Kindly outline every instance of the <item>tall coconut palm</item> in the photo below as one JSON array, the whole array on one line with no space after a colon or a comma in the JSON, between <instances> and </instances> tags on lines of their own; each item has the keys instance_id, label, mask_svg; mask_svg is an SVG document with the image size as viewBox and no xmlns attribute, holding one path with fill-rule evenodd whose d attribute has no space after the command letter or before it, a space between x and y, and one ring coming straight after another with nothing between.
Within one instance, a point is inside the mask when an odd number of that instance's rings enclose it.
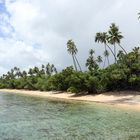
<instances>
[{"instance_id":1,"label":"tall coconut palm","mask_svg":"<svg viewBox=\"0 0 140 140\"><path fill-rule=\"evenodd\" d=\"M77 58L75 54L74 57L77 63L80 70L81 71L82 71L81 67Z\"/></svg>"},{"instance_id":2,"label":"tall coconut palm","mask_svg":"<svg viewBox=\"0 0 140 140\"><path fill-rule=\"evenodd\" d=\"M45 69L46 74L50 76L51 74L51 67L50 63L48 63L45 68L46 70Z\"/></svg>"},{"instance_id":3,"label":"tall coconut palm","mask_svg":"<svg viewBox=\"0 0 140 140\"><path fill-rule=\"evenodd\" d=\"M134 47L133 50L133 51L137 56L140 52L140 47Z\"/></svg>"},{"instance_id":4,"label":"tall coconut palm","mask_svg":"<svg viewBox=\"0 0 140 140\"><path fill-rule=\"evenodd\" d=\"M119 50L117 56L118 60L116 61L121 64L121 65L126 63L126 59L128 58L124 56L126 56L122 50Z\"/></svg>"},{"instance_id":5,"label":"tall coconut palm","mask_svg":"<svg viewBox=\"0 0 140 140\"><path fill-rule=\"evenodd\" d=\"M50 68L51 74L56 74L57 73L57 69L55 67L53 63Z\"/></svg>"},{"instance_id":6,"label":"tall coconut palm","mask_svg":"<svg viewBox=\"0 0 140 140\"><path fill-rule=\"evenodd\" d=\"M56 67L54 67L54 73L57 74L58 73Z\"/></svg>"},{"instance_id":7,"label":"tall coconut palm","mask_svg":"<svg viewBox=\"0 0 140 140\"><path fill-rule=\"evenodd\" d=\"M93 71L98 69L98 66L95 59L93 55L95 52L93 49L90 49L89 52L89 57L86 62L86 67L88 67L89 71L92 72L93 72Z\"/></svg>"},{"instance_id":8,"label":"tall coconut palm","mask_svg":"<svg viewBox=\"0 0 140 140\"><path fill-rule=\"evenodd\" d=\"M108 37L108 42L112 45L114 46L114 53L116 58L116 44L119 45L120 48L127 54L126 50L120 45L121 39L123 39L123 35L122 37L120 30L119 32L119 28L114 24L116 23L112 23L108 32L109 36Z\"/></svg>"},{"instance_id":9,"label":"tall coconut palm","mask_svg":"<svg viewBox=\"0 0 140 140\"><path fill-rule=\"evenodd\" d=\"M110 49L111 52L113 53L112 49L107 45L107 38L108 38L108 36L106 32L103 32L101 38L102 43L104 43L104 46L105 46L104 56L107 58L108 64L109 65L109 53L107 49L107 46L108 46L109 49ZM115 57L115 60L116 60L116 57ZM114 54L113 55L114 55Z\"/></svg>"},{"instance_id":10,"label":"tall coconut palm","mask_svg":"<svg viewBox=\"0 0 140 140\"><path fill-rule=\"evenodd\" d=\"M108 36L106 32L100 33L101 32L96 33L95 40L95 42L102 43L104 44L105 50L106 52L107 48L108 46L108 48L111 52L113 54L115 61L116 59L116 57L113 51L107 43L108 42L107 39L108 41ZM105 56L107 57L109 56ZM110 58L106 58L108 59Z\"/></svg>"},{"instance_id":11,"label":"tall coconut palm","mask_svg":"<svg viewBox=\"0 0 140 140\"><path fill-rule=\"evenodd\" d=\"M53 64L48 63L46 66L46 68L45 73L50 76L53 74L56 74L57 72L57 70Z\"/></svg>"},{"instance_id":12,"label":"tall coconut palm","mask_svg":"<svg viewBox=\"0 0 140 140\"><path fill-rule=\"evenodd\" d=\"M28 73L32 78L33 74L33 69L31 67L28 72Z\"/></svg>"},{"instance_id":13,"label":"tall coconut palm","mask_svg":"<svg viewBox=\"0 0 140 140\"><path fill-rule=\"evenodd\" d=\"M41 77L40 71L38 67L35 66L33 69L33 74L37 76Z\"/></svg>"},{"instance_id":14,"label":"tall coconut palm","mask_svg":"<svg viewBox=\"0 0 140 140\"><path fill-rule=\"evenodd\" d=\"M110 63L108 57L109 56L109 52L106 50L105 49L104 54L105 58L103 67L105 67L106 63L106 59L108 62L108 66Z\"/></svg>"},{"instance_id":15,"label":"tall coconut palm","mask_svg":"<svg viewBox=\"0 0 140 140\"><path fill-rule=\"evenodd\" d=\"M80 65L76 57L76 55L78 51L74 42L72 41L74 40L68 40L67 45L67 49L68 53L72 55L72 57L75 69L77 72L77 67L76 62L78 64L80 71L81 69Z\"/></svg>"},{"instance_id":16,"label":"tall coconut palm","mask_svg":"<svg viewBox=\"0 0 140 140\"><path fill-rule=\"evenodd\" d=\"M72 55L73 62L76 72L77 70L77 68L75 58L74 56L77 52L78 51L75 44L72 40L68 40L67 45L67 49L68 53Z\"/></svg>"},{"instance_id":17,"label":"tall coconut palm","mask_svg":"<svg viewBox=\"0 0 140 140\"><path fill-rule=\"evenodd\" d=\"M41 72L41 75L45 75L45 65L42 64L40 72Z\"/></svg>"},{"instance_id":18,"label":"tall coconut palm","mask_svg":"<svg viewBox=\"0 0 140 140\"><path fill-rule=\"evenodd\" d=\"M96 32L95 41L95 42L102 43L102 34L103 33L99 32L97 34Z\"/></svg>"},{"instance_id":19,"label":"tall coconut palm","mask_svg":"<svg viewBox=\"0 0 140 140\"><path fill-rule=\"evenodd\" d=\"M22 77L26 78L27 76L27 72L25 71L22 72Z\"/></svg>"},{"instance_id":20,"label":"tall coconut palm","mask_svg":"<svg viewBox=\"0 0 140 140\"><path fill-rule=\"evenodd\" d=\"M101 56L98 56L97 59L97 61L99 65L100 67L100 65L103 61Z\"/></svg>"},{"instance_id":21,"label":"tall coconut palm","mask_svg":"<svg viewBox=\"0 0 140 140\"><path fill-rule=\"evenodd\" d=\"M124 54L122 50L119 50L118 54L117 55L118 58L121 59L123 58Z\"/></svg>"},{"instance_id":22,"label":"tall coconut palm","mask_svg":"<svg viewBox=\"0 0 140 140\"><path fill-rule=\"evenodd\" d=\"M13 69L15 73L15 78L17 75L18 79L21 75L20 69L16 67L13 68Z\"/></svg>"}]
</instances>

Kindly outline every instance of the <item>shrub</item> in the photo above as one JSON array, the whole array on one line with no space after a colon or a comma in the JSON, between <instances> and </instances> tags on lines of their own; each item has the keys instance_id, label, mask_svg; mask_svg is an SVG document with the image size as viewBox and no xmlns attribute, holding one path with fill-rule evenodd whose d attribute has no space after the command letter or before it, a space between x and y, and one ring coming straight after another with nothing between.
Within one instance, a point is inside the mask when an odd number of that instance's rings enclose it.
<instances>
[{"instance_id":1,"label":"shrub","mask_svg":"<svg viewBox=\"0 0 140 140\"><path fill-rule=\"evenodd\" d=\"M71 87L67 89L67 92L76 93L78 93L78 91L75 87Z\"/></svg>"}]
</instances>

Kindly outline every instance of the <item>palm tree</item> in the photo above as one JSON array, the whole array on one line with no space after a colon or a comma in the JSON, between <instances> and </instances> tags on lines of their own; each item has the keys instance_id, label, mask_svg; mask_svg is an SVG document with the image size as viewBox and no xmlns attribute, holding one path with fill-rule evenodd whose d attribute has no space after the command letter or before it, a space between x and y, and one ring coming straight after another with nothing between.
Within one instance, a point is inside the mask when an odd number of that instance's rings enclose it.
<instances>
[{"instance_id":1,"label":"palm tree","mask_svg":"<svg viewBox=\"0 0 140 140\"><path fill-rule=\"evenodd\" d=\"M106 32L100 33L99 31L98 33L97 32L95 37L95 42L102 43L104 44L104 47L105 47L105 52L107 50L107 46L109 50L111 51L112 54L112 53L116 62L116 57L112 49L110 48L110 46L107 44L108 36ZM108 56L107 57L108 57ZM108 59L109 59L109 58Z\"/></svg>"},{"instance_id":2,"label":"palm tree","mask_svg":"<svg viewBox=\"0 0 140 140\"><path fill-rule=\"evenodd\" d=\"M98 64L99 62L99 67L100 65L103 61L101 56L98 56L97 59Z\"/></svg>"},{"instance_id":3,"label":"palm tree","mask_svg":"<svg viewBox=\"0 0 140 140\"><path fill-rule=\"evenodd\" d=\"M123 51L121 50L120 49L117 55L117 56L120 60L124 55Z\"/></svg>"},{"instance_id":4,"label":"palm tree","mask_svg":"<svg viewBox=\"0 0 140 140\"><path fill-rule=\"evenodd\" d=\"M126 56L122 50L119 50L118 54L117 55L118 60L116 61L119 63L122 65L122 64L126 63L126 61L127 57L124 56Z\"/></svg>"},{"instance_id":5,"label":"palm tree","mask_svg":"<svg viewBox=\"0 0 140 140\"><path fill-rule=\"evenodd\" d=\"M57 73L57 69L55 67L53 63L50 67L51 74L55 73L56 74Z\"/></svg>"},{"instance_id":6,"label":"palm tree","mask_svg":"<svg viewBox=\"0 0 140 140\"><path fill-rule=\"evenodd\" d=\"M22 77L26 78L27 76L27 72L25 71L22 72Z\"/></svg>"},{"instance_id":7,"label":"palm tree","mask_svg":"<svg viewBox=\"0 0 140 140\"><path fill-rule=\"evenodd\" d=\"M49 62L46 66L46 70L45 71L47 75L51 75L51 66Z\"/></svg>"},{"instance_id":8,"label":"palm tree","mask_svg":"<svg viewBox=\"0 0 140 140\"><path fill-rule=\"evenodd\" d=\"M98 32L97 34L96 32L95 41L95 42L102 43L102 33Z\"/></svg>"},{"instance_id":9,"label":"palm tree","mask_svg":"<svg viewBox=\"0 0 140 140\"><path fill-rule=\"evenodd\" d=\"M106 58L108 62L108 66L110 63L108 58L109 54L109 53L106 49L104 52L105 59L104 62L104 66L102 67L105 67L106 60Z\"/></svg>"},{"instance_id":10,"label":"palm tree","mask_svg":"<svg viewBox=\"0 0 140 140\"><path fill-rule=\"evenodd\" d=\"M108 42L112 45L114 46L114 53L116 58L116 44L120 46L118 47L122 47L120 48L127 54L126 50L120 45L121 39L123 39L123 35L122 37L120 30L119 32L119 28L114 24L116 23L112 23L108 32L109 36L108 37ZM116 63L116 60L115 61Z\"/></svg>"},{"instance_id":11,"label":"palm tree","mask_svg":"<svg viewBox=\"0 0 140 140\"><path fill-rule=\"evenodd\" d=\"M57 71L57 70L53 64L48 63L46 66L46 68L45 73L50 76L55 73L56 75Z\"/></svg>"},{"instance_id":12,"label":"palm tree","mask_svg":"<svg viewBox=\"0 0 140 140\"><path fill-rule=\"evenodd\" d=\"M92 49L90 49L89 52L89 57L86 62L86 67L88 67L89 71L92 72L97 69L98 69L98 64L97 66L96 59L95 61L93 54L96 52Z\"/></svg>"},{"instance_id":13,"label":"palm tree","mask_svg":"<svg viewBox=\"0 0 140 140\"><path fill-rule=\"evenodd\" d=\"M33 69L31 67L28 72L29 75L32 76L33 76Z\"/></svg>"},{"instance_id":14,"label":"palm tree","mask_svg":"<svg viewBox=\"0 0 140 140\"><path fill-rule=\"evenodd\" d=\"M45 70L43 69L45 69L45 65L42 64L41 69Z\"/></svg>"},{"instance_id":15,"label":"palm tree","mask_svg":"<svg viewBox=\"0 0 140 140\"><path fill-rule=\"evenodd\" d=\"M14 69L10 69L12 70L9 72L8 71L8 76L12 79L13 79L17 76L14 74Z\"/></svg>"},{"instance_id":16,"label":"palm tree","mask_svg":"<svg viewBox=\"0 0 140 140\"><path fill-rule=\"evenodd\" d=\"M16 67L13 68L13 69L15 73L15 78L17 75L18 79L21 75L20 69Z\"/></svg>"},{"instance_id":17,"label":"palm tree","mask_svg":"<svg viewBox=\"0 0 140 140\"><path fill-rule=\"evenodd\" d=\"M35 66L33 69L33 73L36 77L37 76L41 77L41 74L39 68Z\"/></svg>"},{"instance_id":18,"label":"palm tree","mask_svg":"<svg viewBox=\"0 0 140 140\"><path fill-rule=\"evenodd\" d=\"M67 48L68 54L69 52L72 56L73 61L75 69L77 72L77 67L76 62L78 64L80 71L81 69L80 65L76 57L76 55L78 51L75 44L72 40L68 40L67 44Z\"/></svg>"},{"instance_id":19,"label":"palm tree","mask_svg":"<svg viewBox=\"0 0 140 140\"><path fill-rule=\"evenodd\" d=\"M135 54L139 54L140 52L140 47L135 47L134 46L133 51Z\"/></svg>"},{"instance_id":20,"label":"palm tree","mask_svg":"<svg viewBox=\"0 0 140 140\"><path fill-rule=\"evenodd\" d=\"M57 74L58 73L56 67L54 67L54 73Z\"/></svg>"},{"instance_id":21,"label":"palm tree","mask_svg":"<svg viewBox=\"0 0 140 140\"><path fill-rule=\"evenodd\" d=\"M80 70L81 71L82 71L81 67L77 58L75 54L74 57L77 63Z\"/></svg>"},{"instance_id":22,"label":"palm tree","mask_svg":"<svg viewBox=\"0 0 140 140\"><path fill-rule=\"evenodd\" d=\"M40 71L41 75L45 75L45 65L42 64L41 69Z\"/></svg>"}]
</instances>

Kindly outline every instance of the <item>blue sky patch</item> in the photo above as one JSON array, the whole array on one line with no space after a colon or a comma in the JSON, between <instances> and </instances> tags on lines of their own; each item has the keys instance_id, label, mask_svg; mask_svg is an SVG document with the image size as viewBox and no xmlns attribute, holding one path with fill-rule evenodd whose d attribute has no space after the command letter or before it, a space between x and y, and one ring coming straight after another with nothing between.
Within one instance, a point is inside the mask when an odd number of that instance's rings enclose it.
<instances>
[{"instance_id":1,"label":"blue sky patch","mask_svg":"<svg viewBox=\"0 0 140 140\"><path fill-rule=\"evenodd\" d=\"M11 37L13 32L14 32L14 29L10 23L9 24L10 12L9 14L6 8L5 3L5 2L0 0L0 37L2 38Z\"/></svg>"}]
</instances>

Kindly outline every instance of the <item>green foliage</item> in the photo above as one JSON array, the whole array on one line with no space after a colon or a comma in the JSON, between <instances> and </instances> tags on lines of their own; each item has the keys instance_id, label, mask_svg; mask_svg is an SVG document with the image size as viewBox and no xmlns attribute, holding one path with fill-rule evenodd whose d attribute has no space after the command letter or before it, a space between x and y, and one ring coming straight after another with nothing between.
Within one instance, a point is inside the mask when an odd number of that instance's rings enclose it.
<instances>
[{"instance_id":1,"label":"green foliage","mask_svg":"<svg viewBox=\"0 0 140 140\"><path fill-rule=\"evenodd\" d=\"M75 87L71 87L67 89L67 92L76 93L78 93L78 91Z\"/></svg>"},{"instance_id":2,"label":"green foliage","mask_svg":"<svg viewBox=\"0 0 140 140\"><path fill-rule=\"evenodd\" d=\"M89 57L86 62L86 67L88 67L88 70L92 73L96 70L98 69L98 65L96 61L98 61L94 58L93 54L95 53L93 49L92 48L89 52Z\"/></svg>"},{"instance_id":3,"label":"green foliage","mask_svg":"<svg viewBox=\"0 0 140 140\"><path fill-rule=\"evenodd\" d=\"M37 67L31 68L27 71L20 71L20 68L15 67L0 77L0 88L19 89L38 90L45 91L49 91L53 90L58 91L66 91L74 93L82 92L89 93L94 93L92 94L98 93L115 90L140 90L140 47L135 47L131 52L127 53L123 47L120 44L123 37L119 29L115 24L111 24L110 28L109 28L108 32L97 33L95 37L95 42L102 43L104 46L104 58L105 56L104 67L106 59L108 62L108 67L101 69L100 65L103 61L101 56L95 57L95 53L92 48L89 52L89 56L86 62L87 71L82 72L78 61L76 55L78 51L75 44L71 39L67 43L67 50L72 56L73 61L75 69L71 66L66 68L59 72L58 72L54 65L49 63L41 66L41 68ZM110 65L108 56L109 58L110 51L115 59L115 63ZM116 55L116 45L122 49ZM78 66L79 68L80 71L78 71ZM113 46L114 52L112 49Z\"/></svg>"},{"instance_id":4,"label":"green foliage","mask_svg":"<svg viewBox=\"0 0 140 140\"><path fill-rule=\"evenodd\" d=\"M98 93L107 91L118 90L128 90L126 89L140 90L140 53L139 48L135 48L130 53L126 54L125 54L121 51L120 50L117 56L117 59L118 57L117 63L110 65L104 69L99 69L96 60L93 56L94 52L93 50L90 51L90 55L88 59L88 60L90 60L87 66L88 66L89 70L87 72L75 71L72 66L66 68L61 71L62 72L56 73L56 71L54 65L50 65L49 63L45 66L46 65L42 65L41 69L37 67L31 68L26 73L25 71L21 72L19 68L16 68L16 67L0 78L0 88L21 89L35 90L48 91L52 90L59 91L66 91L74 93L82 92L89 93Z\"/></svg>"},{"instance_id":5,"label":"green foliage","mask_svg":"<svg viewBox=\"0 0 140 140\"><path fill-rule=\"evenodd\" d=\"M78 50L73 40L68 40L67 45L67 49L68 53L72 55L73 62L76 72L78 70L78 66L81 72L81 67L77 58L76 55L78 51Z\"/></svg>"},{"instance_id":6,"label":"green foliage","mask_svg":"<svg viewBox=\"0 0 140 140\"><path fill-rule=\"evenodd\" d=\"M85 84L87 89L88 93L97 93L98 89L99 81L97 76L93 76L89 74L88 74L86 78Z\"/></svg>"}]
</instances>

